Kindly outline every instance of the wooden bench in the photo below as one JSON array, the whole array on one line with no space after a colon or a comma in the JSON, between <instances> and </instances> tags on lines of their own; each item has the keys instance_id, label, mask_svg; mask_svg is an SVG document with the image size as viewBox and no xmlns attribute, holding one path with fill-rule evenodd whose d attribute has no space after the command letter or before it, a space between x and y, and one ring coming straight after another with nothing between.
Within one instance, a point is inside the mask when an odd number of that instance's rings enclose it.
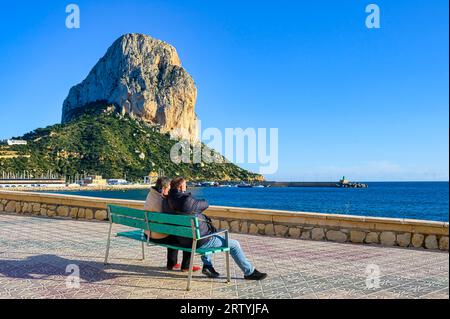
<instances>
[{"instance_id":1,"label":"wooden bench","mask_svg":"<svg viewBox=\"0 0 450 319\"><path fill-rule=\"evenodd\" d=\"M161 246L178 250L191 252L191 256L188 275L187 289L189 292L192 276L192 270L195 254L202 255L207 255L222 252L226 253L227 282L230 283L230 269L229 260L230 250L228 242L228 230L222 230L216 233L201 237L199 227L199 221L197 217L186 215L178 215L152 212L113 205L108 205L108 215L110 223L105 259L105 265L108 265L108 260L113 223L135 228L135 230L116 233L116 236L123 237L142 242L142 260L145 260L145 244L150 245ZM164 244L154 243L144 236L144 230L149 230L154 232L193 239L192 248L187 248ZM197 247L197 242L202 239L216 235L222 233L225 235L225 246L217 248L202 248Z\"/></svg>"}]
</instances>

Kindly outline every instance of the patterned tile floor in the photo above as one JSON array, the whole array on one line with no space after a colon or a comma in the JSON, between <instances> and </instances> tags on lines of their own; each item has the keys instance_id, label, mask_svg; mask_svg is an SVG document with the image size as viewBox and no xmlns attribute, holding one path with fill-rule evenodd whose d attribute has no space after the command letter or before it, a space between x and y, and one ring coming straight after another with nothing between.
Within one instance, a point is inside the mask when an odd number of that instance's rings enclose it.
<instances>
[{"instance_id":1,"label":"patterned tile floor","mask_svg":"<svg viewBox=\"0 0 450 319\"><path fill-rule=\"evenodd\" d=\"M232 262L232 284L225 283L224 277L213 280L198 274L194 275L192 291L185 292L186 273L165 271L165 250L160 247L146 247L147 260L138 260L141 255L140 243L121 238L112 238L110 266L104 267L103 262L108 224L104 223L41 218L0 213L0 298L227 298L309 298L449 298L449 254L444 252L321 242L232 234L232 238L238 239L247 255L259 270L268 272L269 278L260 282L250 282L243 280L241 270ZM70 279L70 265L76 265L80 271L79 288ZM215 258L216 269L225 275L224 254L218 254ZM196 264L200 266L200 259L196 257ZM115 230L126 230L118 226Z\"/></svg>"}]
</instances>

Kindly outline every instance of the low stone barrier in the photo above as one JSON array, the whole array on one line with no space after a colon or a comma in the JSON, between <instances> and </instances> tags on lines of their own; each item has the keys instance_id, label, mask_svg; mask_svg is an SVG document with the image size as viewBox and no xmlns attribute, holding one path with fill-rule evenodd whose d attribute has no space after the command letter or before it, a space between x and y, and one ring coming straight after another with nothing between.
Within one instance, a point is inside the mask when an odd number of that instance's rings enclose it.
<instances>
[{"instance_id":1,"label":"low stone barrier","mask_svg":"<svg viewBox=\"0 0 450 319\"><path fill-rule=\"evenodd\" d=\"M211 206L206 212L211 218L216 227L228 229L232 232L238 233L284 237L309 240L323 240L343 243L347 242L359 244L379 244L387 246L394 246L431 249L449 250L449 223L421 220L370 217L347 215L312 213L215 206ZM144 202L131 200L109 199L69 195L8 191L0 191L0 212L39 216L80 219L103 221L107 220L106 204L113 204L142 209Z\"/></svg>"}]
</instances>

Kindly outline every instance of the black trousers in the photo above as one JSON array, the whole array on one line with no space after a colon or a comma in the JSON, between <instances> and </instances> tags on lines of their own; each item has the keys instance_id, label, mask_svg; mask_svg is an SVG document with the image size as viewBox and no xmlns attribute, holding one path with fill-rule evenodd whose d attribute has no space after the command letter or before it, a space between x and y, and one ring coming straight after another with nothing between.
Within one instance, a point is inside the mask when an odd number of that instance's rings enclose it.
<instances>
[{"instance_id":1,"label":"black trousers","mask_svg":"<svg viewBox=\"0 0 450 319\"><path fill-rule=\"evenodd\" d=\"M167 248L167 269L171 269L177 264L178 260L178 250L169 248ZM160 239L151 239L151 242L170 245L179 245L179 244L176 238L172 236L170 236ZM190 260L191 256L191 252L183 251L183 256L182 260L181 269L189 269Z\"/></svg>"},{"instance_id":2,"label":"black trousers","mask_svg":"<svg viewBox=\"0 0 450 319\"><path fill-rule=\"evenodd\" d=\"M168 269L172 269L177 263L178 257L178 250L177 250L169 248L167 250L167 267ZM181 269L189 269L190 260L191 256L191 252L183 251L183 256L182 260Z\"/></svg>"}]
</instances>

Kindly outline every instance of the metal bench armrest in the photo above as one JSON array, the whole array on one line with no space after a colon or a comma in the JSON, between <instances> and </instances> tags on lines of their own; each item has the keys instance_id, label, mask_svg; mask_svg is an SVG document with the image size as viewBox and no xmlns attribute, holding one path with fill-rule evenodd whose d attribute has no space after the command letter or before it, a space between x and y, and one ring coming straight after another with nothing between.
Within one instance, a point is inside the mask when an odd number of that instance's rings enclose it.
<instances>
[{"instance_id":1,"label":"metal bench armrest","mask_svg":"<svg viewBox=\"0 0 450 319\"><path fill-rule=\"evenodd\" d=\"M221 230L211 234L198 238L196 239L199 240L205 239L222 233L225 233L226 238L227 242L228 245L228 230L226 229L222 230Z\"/></svg>"}]
</instances>

